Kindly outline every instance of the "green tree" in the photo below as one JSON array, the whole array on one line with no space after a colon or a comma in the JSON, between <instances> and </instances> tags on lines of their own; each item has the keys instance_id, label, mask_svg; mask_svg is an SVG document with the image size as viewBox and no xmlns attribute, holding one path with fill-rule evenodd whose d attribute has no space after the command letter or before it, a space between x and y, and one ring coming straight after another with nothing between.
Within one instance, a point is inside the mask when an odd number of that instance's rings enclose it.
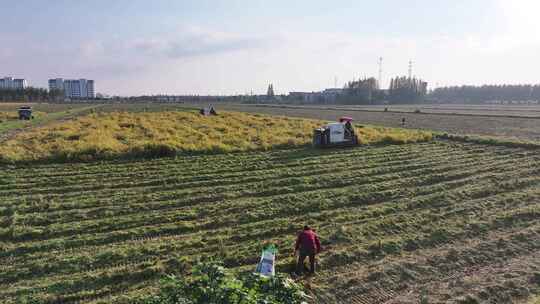
<instances>
[{"instance_id":1,"label":"green tree","mask_svg":"<svg viewBox=\"0 0 540 304\"><path fill-rule=\"evenodd\" d=\"M269 99L273 99L275 96L273 86L273 84L270 84L268 87L267 92L267 96Z\"/></svg>"},{"instance_id":2,"label":"green tree","mask_svg":"<svg viewBox=\"0 0 540 304\"><path fill-rule=\"evenodd\" d=\"M392 79L390 84L388 96L390 102L395 104L414 103L418 103L424 101L427 94L427 82L420 79L401 76L403 77L396 77Z\"/></svg>"},{"instance_id":3,"label":"green tree","mask_svg":"<svg viewBox=\"0 0 540 304\"><path fill-rule=\"evenodd\" d=\"M37 102L54 100L53 96L57 96L57 92L53 92L52 94L45 89L32 87L28 87L23 89L4 89L0 90L0 100L9 102L10 101L14 101Z\"/></svg>"},{"instance_id":4,"label":"green tree","mask_svg":"<svg viewBox=\"0 0 540 304\"><path fill-rule=\"evenodd\" d=\"M457 86L437 88L430 93L429 97L440 102L459 103L470 103L472 104L483 103L487 101L497 101L501 102L506 101L540 101L540 85L534 85L526 84L524 85L493 85L471 86Z\"/></svg>"},{"instance_id":5,"label":"green tree","mask_svg":"<svg viewBox=\"0 0 540 304\"><path fill-rule=\"evenodd\" d=\"M384 99L384 95L379 88L379 83L374 77L367 78L351 81L345 85L344 92L338 99L338 103L353 104L371 104L377 101Z\"/></svg>"}]
</instances>

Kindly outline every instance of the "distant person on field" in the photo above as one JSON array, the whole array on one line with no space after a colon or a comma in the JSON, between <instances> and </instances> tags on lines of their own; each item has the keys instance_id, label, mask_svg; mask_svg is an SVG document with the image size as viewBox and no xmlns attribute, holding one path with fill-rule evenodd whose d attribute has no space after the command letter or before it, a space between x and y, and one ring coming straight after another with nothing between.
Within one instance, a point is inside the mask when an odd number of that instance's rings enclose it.
<instances>
[{"instance_id":1,"label":"distant person on field","mask_svg":"<svg viewBox=\"0 0 540 304\"><path fill-rule=\"evenodd\" d=\"M303 231L299 234L296 242L294 254L296 255L299 252L298 262L296 266L296 272L299 276L303 272L304 268L304 262L307 256L308 258L309 256L310 268L309 272L312 274L315 273L315 259L316 255L321 251L321 247L319 239L316 233L308 226L304 226Z\"/></svg>"},{"instance_id":2,"label":"distant person on field","mask_svg":"<svg viewBox=\"0 0 540 304\"><path fill-rule=\"evenodd\" d=\"M350 121L347 121L345 124L345 129L346 137L352 137L353 133L353 129L352 125Z\"/></svg>"},{"instance_id":3,"label":"distant person on field","mask_svg":"<svg viewBox=\"0 0 540 304\"><path fill-rule=\"evenodd\" d=\"M402 120L402 127L405 127L406 121L405 117L403 117Z\"/></svg>"}]
</instances>

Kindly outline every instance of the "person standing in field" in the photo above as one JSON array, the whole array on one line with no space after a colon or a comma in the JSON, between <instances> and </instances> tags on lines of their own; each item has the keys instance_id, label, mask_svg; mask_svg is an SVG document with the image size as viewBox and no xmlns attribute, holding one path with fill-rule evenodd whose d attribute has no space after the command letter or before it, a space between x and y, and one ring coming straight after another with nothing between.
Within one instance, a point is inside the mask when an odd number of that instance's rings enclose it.
<instances>
[{"instance_id":1,"label":"person standing in field","mask_svg":"<svg viewBox=\"0 0 540 304\"><path fill-rule=\"evenodd\" d=\"M303 272L305 259L309 256L310 267L309 272L314 275L315 271L315 260L316 256L321 250L320 240L315 232L310 227L306 225L303 230L298 236L296 241L294 254L296 255L299 251L298 261L296 267L296 272L299 276Z\"/></svg>"}]
</instances>

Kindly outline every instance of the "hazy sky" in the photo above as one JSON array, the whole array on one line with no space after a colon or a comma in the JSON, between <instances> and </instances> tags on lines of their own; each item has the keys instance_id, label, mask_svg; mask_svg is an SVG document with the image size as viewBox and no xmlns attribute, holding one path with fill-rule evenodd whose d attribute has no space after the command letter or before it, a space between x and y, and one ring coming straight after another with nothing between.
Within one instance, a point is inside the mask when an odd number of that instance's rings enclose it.
<instances>
[{"instance_id":1,"label":"hazy sky","mask_svg":"<svg viewBox=\"0 0 540 304\"><path fill-rule=\"evenodd\" d=\"M431 87L439 85L498 83L540 83L540 0L370 0L333 1L327 0L204 0L182 1L97 0L87 1L57 0L0 0L0 76L25 77L32 86L46 86L48 78L54 77L95 79L97 92L126 95L168 93L173 94L231 94L251 92L262 93L271 82L278 94L293 91L312 91L334 86L334 77L338 78L339 87L352 78L378 75L378 57L383 56L383 86L387 85L390 76L406 75L409 58L414 62L414 74L428 81Z\"/></svg>"}]
</instances>

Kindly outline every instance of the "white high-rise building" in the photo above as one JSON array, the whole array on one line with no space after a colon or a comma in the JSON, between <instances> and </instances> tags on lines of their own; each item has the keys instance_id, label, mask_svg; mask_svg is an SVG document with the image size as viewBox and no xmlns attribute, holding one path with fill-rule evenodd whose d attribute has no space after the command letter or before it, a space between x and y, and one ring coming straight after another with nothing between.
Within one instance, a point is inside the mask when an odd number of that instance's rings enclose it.
<instances>
[{"instance_id":1,"label":"white high-rise building","mask_svg":"<svg viewBox=\"0 0 540 304\"><path fill-rule=\"evenodd\" d=\"M57 78L55 79L49 79L49 90L63 90L65 97L74 98L95 98L95 91L94 80L80 79L73 79L75 80L67 79Z\"/></svg>"},{"instance_id":2,"label":"white high-rise building","mask_svg":"<svg viewBox=\"0 0 540 304\"><path fill-rule=\"evenodd\" d=\"M64 90L64 82L62 78L58 78L54 79L49 79L48 84L49 82L49 90Z\"/></svg>"},{"instance_id":3,"label":"white high-rise building","mask_svg":"<svg viewBox=\"0 0 540 304\"><path fill-rule=\"evenodd\" d=\"M87 87L86 85L87 91L87 96L90 98L95 98L96 94L95 93L94 84L94 80L87 80Z\"/></svg>"},{"instance_id":4,"label":"white high-rise building","mask_svg":"<svg viewBox=\"0 0 540 304\"><path fill-rule=\"evenodd\" d=\"M16 89L25 89L27 87L27 83L25 79L14 79L13 82L13 87Z\"/></svg>"},{"instance_id":5,"label":"white high-rise building","mask_svg":"<svg viewBox=\"0 0 540 304\"><path fill-rule=\"evenodd\" d=\"M6 89L17 90L24 89L27 87L27 83L25 79L15 79L12 77L3 77L5 78L0 78L0 89Z\"/></svg>"}]
</instances>

